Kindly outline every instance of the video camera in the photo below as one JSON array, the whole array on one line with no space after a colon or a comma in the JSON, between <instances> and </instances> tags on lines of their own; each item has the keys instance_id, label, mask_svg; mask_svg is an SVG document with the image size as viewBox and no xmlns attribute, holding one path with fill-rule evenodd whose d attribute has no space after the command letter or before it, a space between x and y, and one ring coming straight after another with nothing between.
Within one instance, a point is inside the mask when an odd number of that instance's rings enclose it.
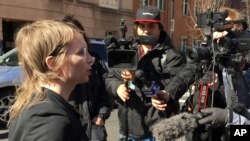
<instances>
[{"instance_id":1,"label":"video camera","mask_svg":"<svg viewBox=\"0 0 250 141\"><path fill-rule=\"evenodd\" d=\"M121 38L119 41L113 36L107 36L104 40L105 43L107 47L108 53L108 65L109 69L117 69L130 70L135 71L135 77L140 80L143 84L142 92L143 92L145 96L150 97L155 96L158 92L160 87L153 81L147 81L142 70L136 70L139 56L138 57L137 48L138 44L149 45L155 45L156 41L154 37L152 36L139 36L138 34L138 37L133 39L126 39L127 25L126 27L125 20L121 18L120 25L119 29L120 28L122 33ZM130 86L130 83L128 83L128 86Z\"/></svg>"},{"instance_id":2,"label":"video camera","mask_svg":"<svg viewBox=\"0 0 250 141\"><path fill-rule=\"evenodd\" d=\"M107 47L108 53L107 51L108 57L108 67L111 68L121 69L126 68L130 70L131 69L135 69L137 62L138 56L137 58L137 53L136 48L133 48L132 44L132 40L127 40L126 37L127 27L124 19L121 19L120 22L120 27L119 27L121 30L121 38L118 42L117 40L114 36L110 35L105 38L104 41Z\"/></svg>"},{"instance_id":3,"label":"video camera","mask_svg":"<svg viewBox=\"0 0 250 141\"><path fill-rule=\"evenodd\" d=\"M105 38L104 41L107 47L108 53L107 51L108 57L108 67L111 69L119 69L134 70L136 69L138 60L137 47L138 44L151 45L155 44L155 39L151 36L138 36L135 40L134 38L126 39L126 37L127 27L124 19L121 19L120 22L121 35L121 37L119 41L117 41L117 40L114 36L110 35Z\"/></svg>"},{"instance_id":4,"label":"video camera","mask_svg":"<svg viewBox=\"0 0 250 141\"><path fill-rule=\"evenodd\" d=\"M236 60L234 57L239 56L243 54L248 52L250 49L250 34L246 31L237 32L229 31L229 29L227 29L227 25L232 24L236 24L246 22L246 20L245 19L234 21L227 21L224 19L228 16L228 12L207 12L205 13L201 13L197 15L197 27L200 28L204 28L205 35L208 39L205 43L197 45L196 46L192 48L187 50L186 55L187 60L190 62L198 62L202 60L210 60L215 56L216 61L220 62L218 63L227 64L223 61L231 60L229 61ZM224 37L219 39L218 42L212 39L212 32L214 31L228 31L228 35Z\"/></svg>"}]
</instances>

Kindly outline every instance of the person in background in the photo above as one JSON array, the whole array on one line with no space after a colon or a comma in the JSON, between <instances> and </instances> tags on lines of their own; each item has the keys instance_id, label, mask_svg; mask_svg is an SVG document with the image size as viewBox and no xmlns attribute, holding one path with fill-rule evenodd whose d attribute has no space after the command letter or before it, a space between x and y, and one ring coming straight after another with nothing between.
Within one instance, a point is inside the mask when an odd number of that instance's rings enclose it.
<instances>
[{"instance_id":1,"label":"person in background","mask_svg":"<svg viewBox=\"0 0 250 141\"><path fill-rule=\"evenodd\" d=\"M225 95L227 102L227 108L223 109L224 108L211 108L203 109L201 112L209 115L199 120L199 124L209 124L214 127L229 127L229 125L250 125L249 114L250 103L249 87L246 82L245 78L242 73L244 66L245 62L244 58L246 54L245 55L243 51L242 56L243 58L237 62L231 62L231 64L237 71L236 73L230 74L227 69L228 66L224 66L223 73L223 82ZM245 37L249 38L250 35L246 29L248 24L245 22L241 22L243 23L233 24L233 23L226 28L230 29L222 32L214 32L213 36L217 41L218 44L225 36L231 39L241 37L245 38ZM229 21L232 20L243 20L245 16L238 11L234 9L226 7L221 8L222 11L228 11L228 17L225 19ZM229 85L231 84L228 78L232 78L232 83L234 86L234 92L230 91ZM235 106L239 106L243 110L239 111L235 109ZM232 100L228 99L232 97Z\"/></svg>"},{"instance_id":2,"label":"person in background","mask_svg":"<svg viewBox=\"0 0 250 141\"><path fill-rule=\"evenodd\" d=\"M69 98L69 103L74 106L76 111L79 113L80 117L81 124L85 131L90 141L91 140L95 140L106 141L107 139L107 133L105 127L105 120L108 119L111 113L111 105L112 101L105 88L105 84L104 81L106 72L107 74L107 70L103 64L104 64L100 58L97 54L91 51L91 45L86 35L84 37L88 46L91 55L95 57L95 60L92 66L92 68L89 82L87 83L78 84L73 91ZM84 28L80 22L76 19L75 19L73 15L65 15L60 21L73 24L83 31L84 31Z\"/></svg>"},{"instance_id":3,"label":"person in background","mask_svg":"<svg viewBox=\"0 0 250 141\"><path fill-rule=\"evenodd\" d=\"M72 91L78 83L85 83L89 81L89 77L91 73L91 66L94 60L88 52L88 48L84 38L85 34L76 27L62 22L50 20L41 20L27 25L23 27L18 31L15 39L15 43L18 48L18 56L23 68L24 77L24 81L18 89L16 99L9 112L9 141L60 141L83 141L88 140L87 136L84 133L79 120L79 115L75 112L73 107L67 102Z\"/></svg>"},{"instance_id":4,"label":"person in background","mask_svg":"<svg viewBox=\"0 0 250 141\"><path fill-rule=\"evenodd\" d=\"M120 126L120 140L143 141L151 141L155 140L151 132L154 124L160 120L169 117L180 110L178 101L181 96L185 93L189 86L194 81L195 69L195 65L185 65L186 61L179 52L175 50L168 35L164 30L160 17L160 11L157 7L149 6L138 8L135 21L134 19L136 34L147 37L152 36L156 43L157 44L146 45L142 44L138 45L138 50L139 60L135 71L115 69L110 70L105 81L108 92L114 96L117 100L118 106L118 115ZM154 82L159 86L160 90L155 96L147 97L143 89L147 82ZM128 88L124 82L124 80L132 82L132 87Z\"/></svg>"}]
</instances>

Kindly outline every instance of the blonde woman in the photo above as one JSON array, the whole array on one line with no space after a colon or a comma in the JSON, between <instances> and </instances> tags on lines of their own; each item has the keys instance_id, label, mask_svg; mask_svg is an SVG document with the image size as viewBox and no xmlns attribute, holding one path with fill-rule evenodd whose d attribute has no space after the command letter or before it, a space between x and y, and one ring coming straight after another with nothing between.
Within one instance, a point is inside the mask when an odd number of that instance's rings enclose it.
<instances>
[{"instance_id":1,"label":"blonde woman","mask_svg":"<svg viewBox=\"0 0 250 141\"><path fill-rule=\"evenodd\" d=\"M89 55L86 42L82 35L84 35L81 31L73 27L57 21L43 20L25 26L18 31L16 38L15 43L18 48L18 55L23 67L25 79L23 83L18 90L16 100L10 110L9 133L9 141L29 141L33 140L40 141L77 141L86 140L86 137L76 114L71 106L67 102L69 96L76 85L77 84L87 82L91 73L91 65L93 62L93 58Z\"/></svg>"}]
</instances>

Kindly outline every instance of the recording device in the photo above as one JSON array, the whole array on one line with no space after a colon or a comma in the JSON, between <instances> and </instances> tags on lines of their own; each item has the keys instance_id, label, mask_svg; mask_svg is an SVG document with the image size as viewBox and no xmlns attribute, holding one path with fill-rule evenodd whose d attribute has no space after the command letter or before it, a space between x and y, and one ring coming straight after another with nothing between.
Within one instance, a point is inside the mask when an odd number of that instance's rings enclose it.
<instances>
[{"instance_id":1,"label":"recording device","mask_svg":"<svg viewBox=\"0 0 250 141\"><path fill-rule=\"evenodd\" d=\"M108 63L108 67L111 68L122 69L127 68L129 71L130 69L134 70L136 66L138 57L137 58L137 53L136 49L132 48L132 41L126 39L127 25L126 27L125 20L121 18L120 23L121 34L121 38L119 41L113 36L107 36L104 40L105 43L107 47Z\"/></svg>"},{"instance_id":2,"label":"recording device","mask_svg":"<svg viewBox=\"0 0 250 141\"><path fill-rule=\"evenodd\" d=\"M214 58L215 63L222 64L226 68L231 75L237 73L241 73L239 66L242 58L249 52L250 48L250 35L248 31L231 31L228 25L235 24L242 24L242 25L246 23L246 19L226 21L225 19L228 15L227 12L217 13L209 12L198 14L197 20L197 27L204 28L205 34L208 39L205 43L198 45L190 49L186 53L186 57L189 62L203 63L201 62L203 61L211 63ZM244 105L239 105L238 101L233 105L229 104L227 100L227 106L231 107L235 112L245 116L246 118L250 118L250 115ZM214 41L212 39L212 31L228 31L228 34L224 37ZM233 91L229 93L227 97L235 96L234 84L230 82L228 90L229 89ZM203 101L202 99L198 99L198 103ZM204 89L200 89L200 93L202 93ZM200 83L199 86L203 86ZM236 78L231 78L234 79ZM201 107L204 108L206 107Z\"/></svg>"},{"instance_id":3,"label":"recording device","mask_svg":"<svg viewBox=\"0 0 250 141\"><path fill-rule=\"evenodd\" d=\"M147 97L152 97L154 96L159 92L160 86L159 87L155 81L147 81L144 74L142 70L137 70L135 73L136 78L137 78L141 81L142 81L144 85L142 89L142 93Z\"/></svg>"},{"instance_id":4,"label":"recording device","mask_svg":"<svg viewBox=\"0 0 250 141\"><path fill-rule=\"evenodd\" d=\"M106 46L108 51L107 53L108 55L108 67L111 69L119 69L134 70L136 69L138 60L137 47L138 44L150 45L154 45L156 43L155 39L151 36L139 36L136 38L127 39L126 37L127 27L124 19L121 19L120 24L121 34L122 32L121 37L119 41L113 36L111 35L107 36L104 40Z\"/></svg>"},{"instance_id":5,"label":"recording device","mask_svg":"<svg viewBox=\"0 0 250 141\"><path fill-rule=\"evenodd\" d=\"M209 28L207 29L213 28L217 31L222 31L222 28L223 30L225 24L226 24L225 18L229 17L228 16L228 12L226 11L222 12L212 12L198 13L197 16L197 28L206 28L204 29ZM210 35L209 31L212 31L210 30L205 30L205 34L208 35Z\"/></svg>"},{"instance_id":6,"label":"recording device","mask_svg":"<svg viewBox=\"0 0 250 141\"><path fill-rule=\"evenodd\" d=\"M211 45L205 44L201 44L192 48L188 49L186 53L186 57L189 62L198 62L202 60L211 60L214 54L218 62L219 60L217 59L222 59L217 57L223 57L231 59L236 55L240 55L246 53L250 50L250 36L249 38L243 37L245 38L238 37L232 38L228 36L225 37L220 39L221 40L217 43L214 42L214 53L212 48Z\"/></svg>"},{"instance_id":7,"label":"recording device","mask_svg":"<svg viewBox=\"0 0 250 141\"><path fill-rule=\"evenodd\" d=\"M205 60L207 61L212 60L214 56L216 60L218 63L227 64L231 64L223 61L228 61L232 62L232 60L237 60L238 55L246 54L250 49L250 35L247 31L235 32L231 31L228 29L228 25L242 23L246 22L246 19L236 20L227 21L224 19L228 16L228 12L227 11L225 12L211 12L201 13L197 15L197 27L200 28L204 28L205 36L206 36L208 40L204 43L195 46L187 50L186 55L187 60L190 62L200 62L201 60ZM212 41L212 31L226 31L224 30L228 31L228 35L222 38L220 38L217 43L217 40Z\"/></svg>"}]
</instances>

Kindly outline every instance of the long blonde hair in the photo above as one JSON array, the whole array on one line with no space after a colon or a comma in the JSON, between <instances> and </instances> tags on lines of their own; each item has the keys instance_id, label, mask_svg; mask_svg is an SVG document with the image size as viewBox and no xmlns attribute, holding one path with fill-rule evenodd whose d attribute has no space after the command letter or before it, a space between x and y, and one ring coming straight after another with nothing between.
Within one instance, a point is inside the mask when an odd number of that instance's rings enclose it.
<instances>
[{"instance_id":1,"label":"long blonde hair","mask_svg":"<svg viewBox=\"0 0 250 141\"><path fill-rule=\"evenodd\" d=\"M73 39L75 29L69 26L64 23L58 21L46 20L41 20L25 26L20 29L17 33L15 40L15 44L18 49L18 56L20 61L23 68L24 80L21 86L17 90L16 101L10 109L10 120L18 117L25 107L28 107L36 104L42 101L45 97L41 84L53 80L59 79L56 73L49 70L45 62L46 57L51 56L55 57L53 64L56 69L59 69L61 65L63 65L65 54L69 46Z\"/></svg>"}]
</instances>

